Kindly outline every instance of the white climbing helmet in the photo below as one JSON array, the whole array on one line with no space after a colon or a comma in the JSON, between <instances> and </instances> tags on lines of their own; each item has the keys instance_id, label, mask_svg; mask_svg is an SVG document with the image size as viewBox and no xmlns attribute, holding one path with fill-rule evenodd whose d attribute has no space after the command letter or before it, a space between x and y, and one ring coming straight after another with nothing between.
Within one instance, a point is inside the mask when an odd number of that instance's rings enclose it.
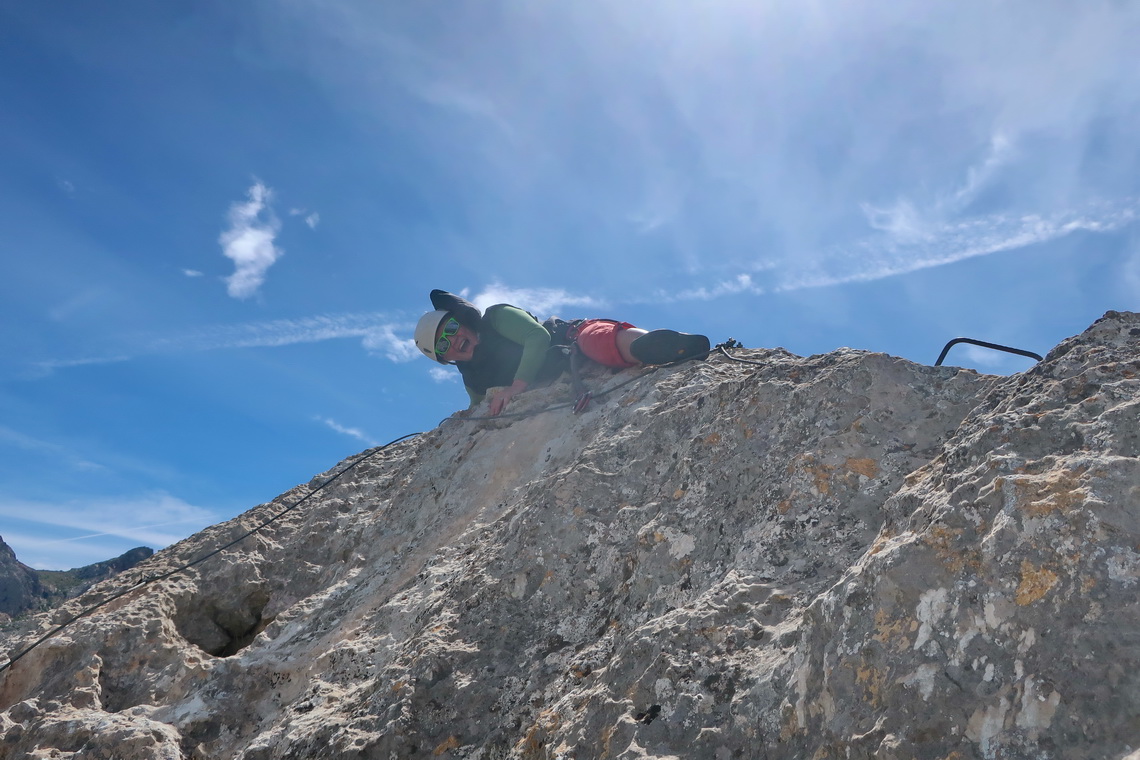
<instances>
[{"instance_id":1,"label":"white climbing helmet","mask_svg":"<svg viewBox=\"0 0 1140 760\"><path fill-rule=\"evenodd\" d=\"M424 355L440 363L446 363L435 352L436 337L439 327L448 316L450 312L443 310L437 310L425 314L420 319L414 333L414 342Z\"/></svg>"}]
</instances>

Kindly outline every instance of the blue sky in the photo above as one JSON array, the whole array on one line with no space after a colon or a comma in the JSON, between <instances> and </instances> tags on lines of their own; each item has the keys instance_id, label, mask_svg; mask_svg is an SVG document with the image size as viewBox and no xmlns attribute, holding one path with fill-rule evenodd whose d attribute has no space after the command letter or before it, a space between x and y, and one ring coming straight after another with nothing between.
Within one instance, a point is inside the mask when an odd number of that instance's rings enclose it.
<instances>
[{"instance_id":1,"label":"blue sky","mask_svg":"<svg viewBox=\"0 0 1140 760\"><path fill-rule=\"evenodd\" d=\"M945 340L962 335L1044 352L1111 309L1140 310L1140 4L1121 2L670 2L365 2L361 0L205 2L0 2L0 535L32 567L67 568L111 557L141 543L157 548L270 499L363 448L433 426L467 401L456 377L416 355L408 340L433 286L465 292L482 305L510 301L543 316L606 316L812 354L850 345L932 363ZM958 346L947 362L1002 374L1026 369L1028 360Z\"/></svg>"}]
</instances>

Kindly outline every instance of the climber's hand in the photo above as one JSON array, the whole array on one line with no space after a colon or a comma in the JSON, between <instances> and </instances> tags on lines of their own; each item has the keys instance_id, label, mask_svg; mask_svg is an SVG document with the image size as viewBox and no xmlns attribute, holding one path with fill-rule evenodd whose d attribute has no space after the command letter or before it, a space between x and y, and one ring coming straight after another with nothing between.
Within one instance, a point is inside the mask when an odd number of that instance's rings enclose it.
<instances>
[{"instance_id":1,"label":"climber's hand","mask_svg":"<svg viewBox=\"0 0 1140 760\"><path fill-rule=\"evenodd\" d=\"M512 385L495 392L491 398L489 411L492 416L497 416L505 409L512 398L526 389L527 385L523 380L515 380Z\"/></svg>"}]
</instances>

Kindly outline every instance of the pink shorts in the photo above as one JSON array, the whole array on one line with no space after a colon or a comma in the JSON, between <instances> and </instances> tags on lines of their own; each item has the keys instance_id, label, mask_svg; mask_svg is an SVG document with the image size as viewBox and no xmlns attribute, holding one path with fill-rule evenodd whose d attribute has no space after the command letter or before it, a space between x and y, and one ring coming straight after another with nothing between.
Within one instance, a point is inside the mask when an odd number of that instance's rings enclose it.
<instances>
[{"instance_id":1,"label":"pink shorts","mask_svg":"<svg viewBox=\"0 0 1140 760\"><path fill-rule=\"evenodd\" d=\"M616 336L622 329L633 328L632 324L599 319L591 319L584 322L577 328L577 342L583 354L594 361L609 367L622 368L640 366L635 362L628 362L621 355L617 347Z\"/></svg>"}]
</instances>

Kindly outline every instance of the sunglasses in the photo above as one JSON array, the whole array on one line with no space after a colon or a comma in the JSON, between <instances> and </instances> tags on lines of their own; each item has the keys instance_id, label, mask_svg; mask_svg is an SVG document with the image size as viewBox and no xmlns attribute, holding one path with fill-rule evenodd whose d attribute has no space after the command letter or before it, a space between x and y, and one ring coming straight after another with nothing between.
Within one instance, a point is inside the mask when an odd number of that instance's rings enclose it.
<instances>
[{"instance_id":1,"label":"sunglasses","mask_svg":"<svg viewBox=\"0 0 1140 760\"><path fill-rule=\"evenodd\" d=\"M442 356L447 353L451 345L450 337L455 335L461 326L456 319L452 317L445 322L440 336L437 340L435 346L435 352L438 356Z\"/></svg>"}]
</instances>

